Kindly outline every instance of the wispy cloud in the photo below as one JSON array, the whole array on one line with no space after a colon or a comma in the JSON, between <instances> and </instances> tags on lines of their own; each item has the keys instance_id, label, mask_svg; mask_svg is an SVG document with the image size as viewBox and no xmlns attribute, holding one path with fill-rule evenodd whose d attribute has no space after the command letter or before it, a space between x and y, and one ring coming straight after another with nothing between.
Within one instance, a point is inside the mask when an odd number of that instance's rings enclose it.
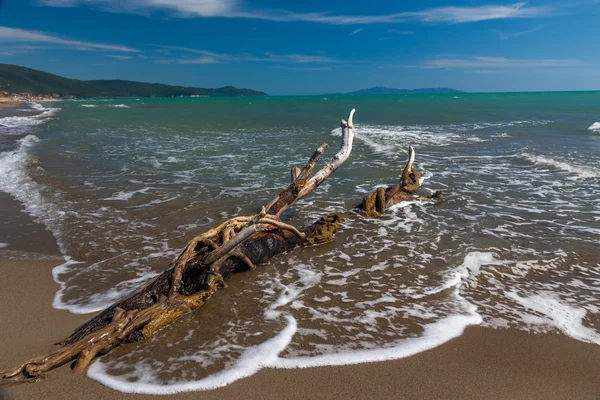
<instances>
[{"instance_id":1,"label":"wispy cloud","mask_svg":"<svg viewBox=\"0 0 600 400\"><path fill-rule=\"evenodd\" d=\"M46 33L0 26L0 43L18 44L21 43L38 43L49 44L72 49L88 51L108 51L131 52L139 52L139 50L129 47L119 45L95 43L91 42L65 39Z\"/></svg>"},{"instance_id":2,"label":"wispy cloud","mask_svg":"<svg viewBox=\"0 0 600 400\"><path fill-rule=\"evenodd\" d=\"M394 33L400 35L412 35L416 32L412 31L411 31L392 29L388 29L387 32L390 33Z\"/></svg>"},{"instance_id":3,"label":"wispy cloud","mask_svg":"<svg viewBox=\"0 0 600 400\"><path fill-rule=\"evenodd\" d=\"M117 60L122 61L129 60L133 58L132 56L120 55L108 55L108 57Z\"/></svg>"},{"instance_id":4,"label":"wispy cloud","mask_svg":"<svg viewBox=\"0 0 600 400\"><path fill-rule=\"evenodd\" d=\"M106 11L138 13L146 14L159 10L165 10L173 12L177 17L214 17L258 19L285 22L309 22L339 25L351 25L408 22L412 21L426 23L465 23L499 19L532 18L550 15L552 11L549 7L529 6L524 2L505 5L460 6L449 6L432 8L416 11L412 11L375 15L347 15L324 12L301 13L285 10L273 10L251 9L244 7L240 0L39 0L42 5L61 7L87 6L98 7Z\"/></svg>"},{"instance_id":5,"label":"wispy cloud","mask_svg":"<svg viewBox=\"0 0 600 400\"><path fill-rule=\"evenodd\" d=\"M276 65L272 67L275 69L289 70L296 71L327 71L332 69L329 67L298 67L288 66Z\"/></svg>"},{"instance_id":6,"label":"wispy cloud","mask_svg":"<svg viewBox=\"0 0 600 400\"><path fill-rule=\"evenodd\" d=\"M161 64L211 64L241 62L266 62L277 63L300 64L306 64L310 63L317 64L323 64L336 63L341 61L326 56L320 55L291 54L283 55L269 52L258 55L247 53L228 54L226 53L217 53L205 50L173 46L158 46L161 52L171 55L176 52L180 57L170 59L156 60L155 62ZM185 53L202 55L200 57L184 57Z\"/></svg>"},{"instance_id":7,"label":"wispy cloud","mask_svg":"<svg viewBox=\"0 0 600 400\"><path fill-rule=\"evenodd\" d=\"M40 4L48 6L62 7L88 6L112 12L146 13L157 10L172 10L180 16L189 16L193 15L205 17L214 17L225 16L238 8L240 4L238 0L39 0Z\"/></svg>"},{"instance_id":8,"label":"wispy cloud","mask_svg":"<svg viewBox=\"0 0 600 400\"><path fill-rule=\"evenodd\" d=\"M509 32L493 31L498 34L499 38L502 40L506 40L518 37L524 35L529 34L543 29L548 26L546 25L540 25L538 26L528 30L516 32Z\"/></svg>"},{"instance_id":9,"label":"wispy cloud","mask_svg":"<svg viewBox=\"0 0 600 400\"><path fill-rule=\"evenodd\" d=\"M499 57L474 57L472 58L442 58L426 61L421 64L415 65L384 65L383 68L389 67L408 68L435 69L472 69L489 71L493 70L504 69L531 68L567 68L591 66L593 65L578 60L562 59L514 59Z\"/></svg>"},{"instance_id":10,"label":"wispy cloud","mask_svg":"<svg viewBox=\"0 0 600 400\"><path fill-rule=\"evenodd\" d=\"M356 29L352 31L349 35L350 36L356 35L357 34L361 32L362 30L363 32L363 28L358 28L360 29Z\"/></svg>"}]
</instances>

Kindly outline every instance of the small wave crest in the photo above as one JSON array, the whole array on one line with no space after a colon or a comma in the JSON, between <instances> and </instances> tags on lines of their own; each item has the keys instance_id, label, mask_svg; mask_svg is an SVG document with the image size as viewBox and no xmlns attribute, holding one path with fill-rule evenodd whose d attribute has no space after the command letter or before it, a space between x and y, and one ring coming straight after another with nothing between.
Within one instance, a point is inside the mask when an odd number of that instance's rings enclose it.
<instances>
[{"instance_id":1,"label":"small wave crest","mask_svg":"<svg viewBox=\"0 0 600 400\"><path fill-rule=\"evenodd\" d=\"M570 173L573 175L574 179L579 179L600 178L600 169L588 167L579 166L545 156L541 156L529 153L521 153L522 158L536 165Z\"/></svg>"},{"instance_id":2,"label":"small wave crest","mask_svg":"<svg viewBox=\"0 0 600 400\"><path fill-rule=\"evenodd\" d=\"M522 296L514 291L510 291L505 293L507 297L517 302L527 310L537 313L537 315L525 315L523 319L529 324L534 325L541 325L554 327L566 335L575 339L590 343L600 344L600 334L583 324L587 311L583 308L577 307L567 303L556 294L551 292L542 292L528 296Z\"/></svg>"},{"instance_id":3,"label":"small wave crest","mask_svg":"<svg viewBox=\"0 0 600 400\"><path fill-rule=\"evenodd\" d=\"M27 133L29 129L49 121L61 108L49 108L45 107L39 103L30 103L30 109L24 109L21 111L31 111L31 109L41 112L39 114L24 116L11 116L0 118L0 133L7 134L20 134Z\"/></svg>"},{"instance_id":4,"label":"small wave crest","mask_svg":"<svg viewBox=\"0 0 600 400\"><path fill-rule=\"evenodd\" d=\"M595 122L595 123L591 125L588 129L589 130L600 133L600 122Z\"/></svg>"},{"instance_id":5,"label":"small wave crest","mask_svg":"<svg viewBox=\"0 0 600 400\"><path fill-rule=\"evenodd\" d=\"M41 191L41 186L34 181L27 173L27 169L32 160L28 152L35 144L39 142L39 138L34 135L29 135L18 141L18 145L15 150L6 152L0 154L0 174L3 178L0 181L0 190L10 194L22 203L28 213L39 220L43 220L47 227L52 230L57 227L52 221L62 214L53 204L44 200ZM45 218L53 215L55 218Z\"/></svg>"}]
</instances>

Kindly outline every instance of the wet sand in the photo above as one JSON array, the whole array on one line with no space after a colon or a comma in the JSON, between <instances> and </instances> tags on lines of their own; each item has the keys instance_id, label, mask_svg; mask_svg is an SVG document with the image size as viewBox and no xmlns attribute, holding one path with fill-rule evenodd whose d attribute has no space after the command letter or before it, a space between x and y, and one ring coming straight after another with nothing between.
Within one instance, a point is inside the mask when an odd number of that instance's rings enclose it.
<instances>
[{"instance_id":1,"label":"wet sand","mask_svg":"<svg viewBox=\"0 0 600 400\"><path fill-rule=\"evenodd\" d=\"M222 399L226 398L263 399L302 399L306 398L335 399L361 398L408 399L600 399L600 346L584 343L559 335L537 335L511 330L494 330L477 327L467 328L464 335L432 350L401 360L340 367L326 367L296 370L263 370L255 375L214 391L185 393L163 398L192 399ZM24 360L52 350L52 344L65 337L77 326L90 317L56 310L50 307L57 286L52 280L50 271L59 262L50 260L0 260L0 275L3 281L0 296L0 368L16 365ZM52 372L43 382L12 387L0 391L0 399L64 399L75 398L98 399L155 399L161 397L126 394L111 390L84 376L74 376L66 366Z\"/></svg>"},{"instance_id":2,"label":"wet sand","mask_svg":"<svg viewBox=\"0 0 600 400\"><path fill-rule=\"evenodd\" d=\"M25 103L24 102L24 101L15 100L4 98L0 98L0 110L7 108L15 108L20 106Z\"/></svg>"},{"instance_id":3,"label":"wet sand","mask_svg":"<svg viewBox=\"0 0 600 400\"><path fill-rule=\"evenodd\" d=\"M0 259L9 257L12 259L17 258L21 259L34 258L50 258L62 260L56 241L51 232L43 225L34 221L24 210L22 204L7 193L0 192L0 243L4 243L0 251Z\"/></svg>"}]
</instances>

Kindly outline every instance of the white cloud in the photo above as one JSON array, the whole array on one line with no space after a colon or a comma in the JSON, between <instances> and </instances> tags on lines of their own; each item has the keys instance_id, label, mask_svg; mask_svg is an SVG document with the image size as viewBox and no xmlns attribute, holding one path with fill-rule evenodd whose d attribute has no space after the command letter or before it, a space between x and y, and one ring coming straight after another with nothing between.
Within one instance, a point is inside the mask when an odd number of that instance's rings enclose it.
<instances>
[{"instance_id":1,"label":"white cloud","mask_svg":"<svg viewBox=\"0 0 600 400\"><path fill-rule=\"evenodd\" d=\"M277 65L272 67L275 69L289 70L296 71L327 71L332 69L328 67L293 67L287 66Z\"/></svg>"},{"instance_id":2,"label":"white cloud","mask_svg":"<svg viewBox=\"0 0 600 400\"><path fill-rule=\"evenodd\" d=\"M139 52L139 50L124 46L108 44L104 44L81 41L64 39L45 33L14 28L4 27L0 26L0 43L7 43L11 44L24 43L40 43L56 45L57 46L86 51L109 51L132 52Z\"/></svg>"},{"instance_id":3,"label":"white cloud","mask_svg":"<svg viewBox=\"0 0 600 400\"><path fill-rule=\"evenodd\" d=\"M178 58L154 61L161 64L211 64L237 62L269 62L274 63L305 64L312 63L321 64L336 63L341 61L322 55L314 55L294 54L282 55L269 52L259 55L247 53L228 54L224 53L217 53L205 50L173 46L162 46L161 44L159 52L171 55L176 52L179 56ZM182 56L186 53L197 54L202 56L198 58L189 58Z\"/></svg>"},{"instance_id":4,"label":"white cloud","mask_svg":"<svg viewBox=\"0 0 600 400\"><path fill-rule=\"evenodd\" d=\"M213 57L199 57L201 58L187 59L181 59L176 61L176 63L181 64L213 64L225 62L217 59Z\"/></svg>"},{"instance_id":5,"label":"white cloud","mask_svg":"<svg viewBox=\"0 0 600 400\"><path fill-rule=\"evenodd\" d=\"M278 59L281 61L289 61L293 63L335 63L340 61L335 60L325 56L319 56L296 54L279 56L269 53L274 59Z\"/></svg>"},{"instance_id":6,"label":"white cloud","mask_svg":"<svg viewBox=\"0 0 600 400\"><path fill-rule=\"evenodd\" d=\"M120 55L108 55L108 57L117 60L122 61L129 60L133 58L132 56Z\"/></svg>"},{"instance_id":7,"label":"white cloud","mask_svg":"<svg viewBox=\"0 0 600 400\"><path fill-rule=\"evenodd\" d=\"M560 59L514 59L499 57L473 57L471 58L441 58L427 61L418 65L395 65L397 66L388 65L383 67L418 68L425 69L474 69L487 71L501 69L532 68L568 68L590 66L592 65L578 60Z\"/></svg>"},{"instance_id":8,"label":"white cloud","mask_svg":"<svg viewBox=\"0 0 600 400\"><path fill-rule=\"evenodd\" d=\"M71 7L83 5L85 6L98 7L106 11L119 12L145 13L149 11L160 10L169 10L174 11L182 16L188 16L193 15L207 17L223 16L231 12L239 7L238 0L40 0L39 2L44 5L58 7Z\"/></svg>"},{"instance_id":9,"label":"white cloud","mask_svg":"<svg viewBox=\"0 0 600 400\"><path fill-rule=\"evenodd\" d=\"M362 31L364 30L361 28L358 29L356 29L352 31L349 35L350 36L352 36L361 32Z\"/></svg>"},{"instance_id":10,"label":"white cloud","mask_svg":"<svg viewBox=\"0 0 600 400\"><path fill-rule=\"evenodd\" d=\"M412 35L416 32L412 31L406 31L394 29L388 29L387 32L392 33L394 33L400 35Z\"/></svg>"},{"instance_id":11,"label":"white cloud","mask_svg":"<svg viewBox=\"0 0 600 400\"><path fill-rule=\"evenodd\" d=\"M531 33L538 31L545 28L548 25L541 25L534 28L528 30L516 32L509 32L493 31L498 34L501 40L505 40L514 38Z\"/></svg>"},{"instance_id":12,"label":"white cloud","mask_svg":"<svg viewBox=\"0 0 600 400\"><path fill-rule=\"evenodd\" d=\"M67 7L84 5L101 8L106 11L117 12L133 12L146 14L158 10L173 11L177 16L186 17L216 17L257 19L286 22L310 22L339 25L347 25L408 22L413 21L427 23L464 23L498 19L531 18L550 15L551 10L546 7L529 7L523 2L506 5L491 5L464 7L460 6L450 6L433 8L417 11L411 11L377 15L346 15L322 12L300 13L284 10L253 10L244 8L240 1L236 0L40 0L41 4L50 6Z\"/></svg>"}]
</instances>

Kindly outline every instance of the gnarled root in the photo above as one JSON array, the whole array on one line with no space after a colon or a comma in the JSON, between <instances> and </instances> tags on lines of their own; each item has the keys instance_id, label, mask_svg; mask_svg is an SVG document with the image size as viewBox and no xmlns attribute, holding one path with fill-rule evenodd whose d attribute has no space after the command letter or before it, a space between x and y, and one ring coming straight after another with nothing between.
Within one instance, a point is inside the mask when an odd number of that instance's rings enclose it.
<instances>
[{"instance_id":1,"label":"gnarled root","mask_svg":"<svg viewBox=\"0 0 600 400\"><path fill-rule=\"evenodd\" d=\"M144 284L130 295L105 310L75 330L73 334L60 343L61 348L45 356L32 359L15 368L0 370L0 387L18 383L35 381L51 370L74 360L74 372L83 372L97 355L104 354L125 342L142 340L151 337L153 333L201 306L221 287L225 287L224 277L244 269L254 269L256 264L266 262L273 256L303 244L323 243L331 240L341 221L340 217L326 217L302 231L278 219L282 213L297 201L311 192L336 170L348 157L352 148L353 133L352 124L353 109L347 121L342 121L342 141L341 148L331 161L310 179L310 174L326 148L326 143L319 147L302 170L294 168L292 172L292 183L255 216L236 217L190 240L166 271Z\"/></svg>"},{"instance_id":2,"label":"gnarled root","mask_svg":"<svg viewBox=\"0 0 600 400\"><path fill-rule=\"evenodd\" d=\"M421 174L413 168L416 154L412 146L409 146L409 158L401 176L400 182L394 186L386 189L382 187L378 188L375 192L366 196L361 204L357 207L363 213L368 216L378 216L383 214L387 208L404 201L430 201L439 202L443 201L442 192L436 191L433 195L427 196L421 196L414 194L420 187L420 182Z\"/></svg>"}]
</instances>

